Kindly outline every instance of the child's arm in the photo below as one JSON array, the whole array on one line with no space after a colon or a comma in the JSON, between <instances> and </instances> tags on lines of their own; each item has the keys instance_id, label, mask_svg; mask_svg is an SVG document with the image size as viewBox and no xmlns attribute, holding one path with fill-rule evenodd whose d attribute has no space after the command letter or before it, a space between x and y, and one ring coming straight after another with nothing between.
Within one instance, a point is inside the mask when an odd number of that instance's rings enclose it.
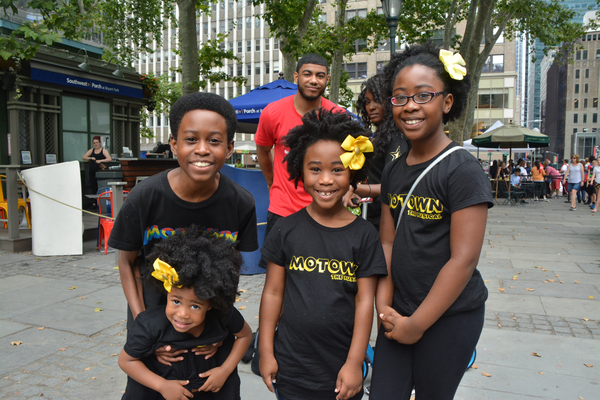
<instances>
[{"instance_id":1,"label":"child's arm","mask_svg":"<svg viewBox=\"0 0 600 400\"><path fill-rule=\"evenodd\" d=\"M199 376L203 378L208 377L208 378L204 385L197 390L204 391L218 392L241 360L250 344L252 336L252 331L248 324L244 320L244 326L241 331L235 334L236 338L231 351L224 363L220 366L202 373Z\"/></svg>"},{"instance_id":2,"label":"child's arm","mask_svg":"<svg viewBox=\"0 0 600 400\"><path fill-rule=\"evenodd\" d=\"M393 326L392 330L386 329L385 336L404 344L414 344L422 337L423 333L437 321L459 297L472 276L478 262L485 232L488 207L487 203L482 203L454 212L451 217L450 244L451 255L450 259L441 269L430 291L422 303L410 317L401 316L395 311L388 314L380 314L381 319Z\"/></svg>"},{"instance_id":3,"label":"child's arm","mask_svg":"<svg viewBox=\"0 0 600 400\"><path fill-rule=\"evenodd\" d=\"M136 264L136 260L138 255L138 251L125 251L121 250L118 261L118 267L124 293L134 319L136 318L139 313L145 310L145 306L141 286L137 284L141 278L139 272L139 268Z\"/></svg>"},{"instance_id":4,"label":"child's arm","mask_svg":"<svg viewBox=\"0 0 600 400\"><path fill-rule=\"evenodd\" d=\"M393 245L395 237L395 224L388 205L382 204L380 223L380 238L382 243L387 269L388 275L380 277L378 281L376 293L376 306L378 314L389 314L392 310L394 287L391 271L391 261ZM382 321L386 331L393 327L387 323Z\"/></svg>"},{"instance_id":5,"label":"child's arm","mask_svg":"<svg viewBox=\"0 0 600 400\"><path fill-rule=\"evenodd\" d=\"M149 370L143 362L130 356L123 350L122 351L118 360L119 365L124 372L133 379L139 383L149 388L158 392L167 400L179 400L185 396L189 398L193 397L192 393L185 389L184 385L188 385L189 381L167 380Z\"/></svg>"},{"instance_id":6,"label":"child's arm","mask_svg":"<svg viewBox=\"0 0 600 400\"><path fill-rule=\"evenodd\" d=\"M279 320L282 310L286 276L284 268L270 261L267 266L267 273L260 305L259 320L259 348L260 358L259 367L263 380L270 391L273 392L272 382L275 382L278 369L278 364L274 356L274 338L277 324Z\"/></svg>"},{"instance_id":7,"label":"child's arm","mask_svg":"<svg viewBox=\"0 0 600 400\"><path fill-rule=\"evenodd\" d=\"M377 276L371 276L357 279L358 291L355 297L355 313L353 333L350 349L346 361L338 375L335 392L338 393L336 399L341 400L348 399L354 396L361 390L363 382L362 371L362 365L364 361L370 336L373 319L373 301L377 285Z\"/></svg>"}]
</instances>

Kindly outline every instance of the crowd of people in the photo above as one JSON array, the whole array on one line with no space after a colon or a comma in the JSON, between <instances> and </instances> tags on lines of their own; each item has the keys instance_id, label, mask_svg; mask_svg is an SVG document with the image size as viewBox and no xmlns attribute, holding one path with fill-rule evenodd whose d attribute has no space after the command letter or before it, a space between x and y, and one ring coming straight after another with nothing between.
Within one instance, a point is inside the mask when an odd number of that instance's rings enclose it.
<instances>
[{"instance_id":1,"label":"crowd of people","mask_svg":"<svg viewBox=\"0 0 600 400\"><path fill-rule=\"evenodd\" d=\"M498 182L509 179L511 188L519 190L524 190L526 197L530 197L537 201L549 201L549 199L558 199L561 193L566 197L565 203L570 203L570 211L577 211L577 204L588 205L593 213L597 212L597 205L599 197L600 180L597 157L589 156L584 160L580 160L580 155L576 154L569 160L565 159L559 170L552 164L550 159L534 161L533 166L520 158L514 165L511 159L508 163L494 160L488 170L488 174L494 185L498 188ZM533 182L533 187L521 188L523 182Z\"/></svg>"},{"instance_id":2,"label":"crowd of people","mask_svg":"<svg viewBox=\"0 0 600 400\"><path fill-rule=\"evenodd\" d=\"M461 56L428 44L410 46L392 56L383 73L365 81L358 102L360 122L322 96L329 81L329 67L323 56L307 54L298 61L294 77L298 85L296 94L270 104L262 112L256 136L258 161L270 191L270 204L261 262L267 273L260 305L258 345L260 376L277 399L361 399L364 391L362 366L369 343L375 306L378 330L370 392L372 400L409 399L414 390L417 399L453 399L483 329L487 289L476 267L483 243L488 209L493 206L490 182L478 160L446 136L443 125L460 117L466 106L471 80ZM121 251L118 263L123 289L128 303L127 340L118 362L129 377L123 399L241 399L237 366L251 342L252 332L235 306L241 262L240 251L255 251L258 246L254 199L249 192L219 172L233 152L236 117L232 105L216 94L196 93L181 97L170 110L171 148L179 167L148 178L133 188L118 215L108 244ZM535 162L530 171L519 161L512 175L531 174L544 199L553 194L555 170L548 164ZM356 197L372 198L367 221L349 210L356 205ZM496 178L513 179L504 162L491 171ZM564 175L576 174L571 163ZM544 192L546 178L553 182Z\"/></svg>"}]
</instances>

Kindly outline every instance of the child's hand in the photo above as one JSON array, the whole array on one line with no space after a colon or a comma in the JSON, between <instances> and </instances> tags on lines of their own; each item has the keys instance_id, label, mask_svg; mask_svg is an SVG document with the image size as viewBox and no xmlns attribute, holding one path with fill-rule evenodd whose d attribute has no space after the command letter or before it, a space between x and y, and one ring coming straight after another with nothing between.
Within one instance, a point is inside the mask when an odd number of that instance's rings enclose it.
<instances>
[{"instance_id":1,"label":"child's hand","mask_svg":"<svg viewBox=\"0 0 600 400\"><path fill-rule=\"evenodd\" d=\"M160 394L167 400L183 400L187 398L192 398L193 394L184 387L186 385L190 382L186 380L181 381L175 380L166 380L162 386L159 390Z\"/></svg>"},{"instance_id":2,"label":"child's hand","mask_svg":"<svg viewBox=\"0 0 600 400\"><path fill-rule=\"evenodd\" d=\"M215 355L218 349L223 343L222 340L221 342L215 343L211 345L204 345L206 346L192 348L191 351L197 356L204 355L206 360L207 359L208 359Z\"/></svg>"},{"instance_id":3,"label":"child's hand","mask_svg":"<svg viewBox=\"0 0 600 400\"><path fill-rule=\"evenodd\" d=\"M400 343L409 345L417 342L422 336L424 332L414 325L410 317L406 317L401 315L392 309L392 311L386 314L381 313L380 316L385 326L391 326L391 330L386 328L384 334L388 339L392 339Z\"/></svg>"},{"instance_id":4,"label":"child's hand","mask_svg":"<svg viewBox=\"0 0 600 400\"><path fill-rule=\"evenodd\" d=\"M348 399L356 395L361 390L363 382L362 375L361 365L352 365L345 363L338 374L335 392L338 393L336 400L343 400Z\"/></svg>"},{"instance_id":5,"label":"child's hand","mask_svg":"<svg viewBox=\"0 0 600 400\"><path fill-rule=\"evenodd\" d=\"M206 382L198 389L199 391L212 392L218 392L222 387L229 376L223 368L219 367L207 371L198 375L202 378L208 378Z\"/></svg>"},{"instance_id":6,"label":"child's hand","mask_svg":"<svg viewBox=\"0 0 600 400\"><path fill-rule=\"evenodd\" d=\"M261 355L259 363L259 369L261 373L263 380L267 387L271 392L274 392L273 385L276 381L276 377L278 370L278 364L275 358L272 356L269 357Z\"/></svg>"},{"instance_id":7,"label":"child's hand","mask_svg":"<svg viewBox=\"0 0 600 400\"><path fill-rule=\"evenodd\" d=\"M391 323L380 318L381 320L381 325L385 332L388 332L392 331L393 327ZM395 311L392 307L388 306L386 306L386 307L380 310L380 315L383 314L389 315Z\"/></svg>"},{"instance_id":8,"label":"child's hand","mask_svg":"<svg viewBox=\"0 0 600 400\"><path fill-rule=\"evenodd\" d=\"M154 354L159 362L164 365L171 366L171 363L181 361L184 359L180 355L188 352L189 351L184 349L182 350L178 350L173 348L169 345L165 345L167 346L162 346L157 349Z\"/></svg>"}]
</instances>

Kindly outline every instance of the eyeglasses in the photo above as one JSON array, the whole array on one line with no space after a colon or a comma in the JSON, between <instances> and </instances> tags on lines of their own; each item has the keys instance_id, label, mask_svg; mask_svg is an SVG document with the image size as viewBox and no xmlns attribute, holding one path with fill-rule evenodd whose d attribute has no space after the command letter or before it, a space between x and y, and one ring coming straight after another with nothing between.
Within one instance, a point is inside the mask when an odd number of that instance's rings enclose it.
<instances>
[{"instance_id":1,"label":"eyeglasses","mask_svg":"<svg viewBox=\"0 0 600 400\"><path fill-rule=\"evenodd\" d=\"M439 92L421 92L411 96L402 95L392 96L389 98L392 105L395 106L403 106L407 104L409 99L413 99L416 104L422 104L427 103L433 100L433 98L439 95L444 93L444 90Z\"/></svg>"}]
</instances>

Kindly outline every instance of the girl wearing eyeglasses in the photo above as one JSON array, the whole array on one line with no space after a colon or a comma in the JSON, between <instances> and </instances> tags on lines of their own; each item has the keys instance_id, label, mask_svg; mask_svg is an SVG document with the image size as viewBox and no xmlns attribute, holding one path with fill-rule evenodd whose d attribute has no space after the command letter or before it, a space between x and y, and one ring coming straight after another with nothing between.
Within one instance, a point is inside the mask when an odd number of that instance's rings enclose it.
<instances>
[{"instance_id":1,"label":"girl wearing eyeglasses","mask_svg":"<svg viewBox=\"0 0 600 400\"><path fill-rule=\"evenodd\" d=\"M411 149L385 168L382 178L381 197L382 207L380 233L389 275L379 280L376 298L377 311L382 321L376 345L370 398L374 400L409 399L414 388L417 399L452 399L470 360L482 330L484 321L484 303L487 298L487 291L480 274L476 269L484 237L488 209L493 205L489 180L475 158L464 149L443 154L459 145L448 138L444 130L444 124L459 117L465 108L470 87L470 79L461 56L435 47L431 42L421 46L412 46L394 55L384 71L390 87L394 121L411 143ZM415 187L398 222L407 195L422 172L439 158L440 162L427 172Z\"/></svg>"}]
</instances>

